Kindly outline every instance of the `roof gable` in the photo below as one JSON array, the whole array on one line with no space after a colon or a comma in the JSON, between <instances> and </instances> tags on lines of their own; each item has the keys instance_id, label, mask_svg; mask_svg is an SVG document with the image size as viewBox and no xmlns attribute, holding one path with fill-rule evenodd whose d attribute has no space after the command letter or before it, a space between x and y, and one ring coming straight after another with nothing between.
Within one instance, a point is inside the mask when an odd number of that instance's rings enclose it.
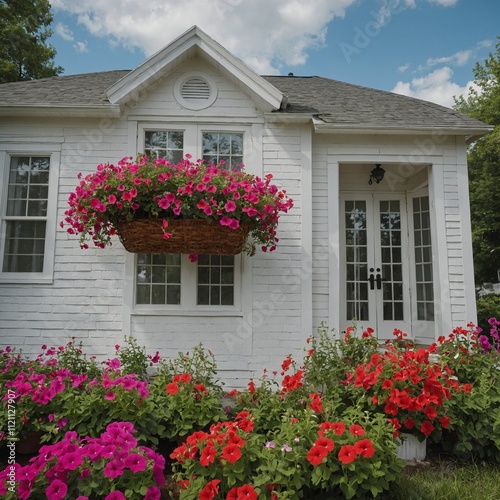
<instances>
[{"instance_id":1,"label":"roof gable","mask_svg":"<svg viewBox=\"0 0 500 500\"><path fill-rule=\"evenodd\" d=\"M258 107L264 111L272 111L280 108L283 96L279 90L263 78L252 71L241 61L210 37L196 25L187 31L107 89L106 94L111 104L121 104L136 97L187 59L198 56L202 57L215 66L235 83L242 90L252 98Z\"/></svg>"}]
</instances>

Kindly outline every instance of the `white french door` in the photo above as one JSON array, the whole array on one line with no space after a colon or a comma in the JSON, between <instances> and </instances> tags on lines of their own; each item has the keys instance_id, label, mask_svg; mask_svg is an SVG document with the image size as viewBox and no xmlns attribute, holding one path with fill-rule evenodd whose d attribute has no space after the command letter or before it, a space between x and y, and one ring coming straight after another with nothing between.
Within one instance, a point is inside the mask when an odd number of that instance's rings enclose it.
<instances>
[{"instance_id":1,"label":"white french door","mask_svg":"<svg viewBox=\"0 0 500 500\"><path fill-rule=\"evenodd\" d=\"M404 194L344 194L341 198L341 284L342 288L341 299L342 324L343 330L355 322L361 328L372 327L379 339L391 338L393 330L397 328L407 332L411 331L410 285L409 281L410 259L408 236L408 223L406 199Z\"/></svg>"}]
</instances>

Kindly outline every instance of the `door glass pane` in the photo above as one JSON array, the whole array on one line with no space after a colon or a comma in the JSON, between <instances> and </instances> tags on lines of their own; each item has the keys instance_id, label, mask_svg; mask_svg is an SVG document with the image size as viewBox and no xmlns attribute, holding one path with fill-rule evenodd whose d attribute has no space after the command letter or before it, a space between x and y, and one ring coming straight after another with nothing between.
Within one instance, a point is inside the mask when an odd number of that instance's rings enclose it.
<instances>
[{"instance_id":1,"label":"door glass pane","mask_svg":"<svg viewBox=\"0 0 500 500\"><path fill-rule=\"evenodd\" d=\"M414 238L416 270L416 286L417 292L416 301L417 319L424 321L434 321L434 303L433 284L432 261L432 250L430 226L429 198L426 196L413 199Z\"/></svg>"},{"instance_id":2,"label":"door glass pane","mask_svg":"<svg viewBox=\"0 0 500 500\"><path fill-rule=\"evenodd\" d=\"M404 320L403 309L402 279L401 248L401 209L399 200L388 200L386 201L380 201L379 207L380 211L380 218L379 225L381 246L383 292L383 319L389 321L400 321Z\"/></svg>"},{"instance_id":3,"label":"door glass pane","mask_svg":"<svg viewBox=\"0 0 500 500\"><path fill-rule=\"evenodd\" d=\"M346 262L347 269L346 280L346 317L348 321L357 320L365 321L369 320L368 309L368 293L367 272L368 267L367 258L367 212L366 201L363 200L345 201L345 216Z\"/></svg>"}]
</instances>

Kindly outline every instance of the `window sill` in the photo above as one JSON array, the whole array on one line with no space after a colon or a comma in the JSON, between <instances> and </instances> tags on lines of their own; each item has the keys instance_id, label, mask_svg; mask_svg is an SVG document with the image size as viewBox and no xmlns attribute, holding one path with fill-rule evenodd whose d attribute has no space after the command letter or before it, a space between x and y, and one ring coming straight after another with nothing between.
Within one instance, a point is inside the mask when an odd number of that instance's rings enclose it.
<instances>
[{"instance_id":1,"label":"window sill","mask_svg":"<svg viewBox=\"0 0 500 500\"><path fill-rule=\"evenodd\" d=\"M5 276L0 276L0 285L10 285L14 286L19 285L53 285L53 278L47 278L27 277L29 278L21 277L23 278L14 276L9 277Z\"/></svg>"},{"instance_id":2,"label":"window sill","mask_svg":"<svg viewBox=\"0 0 500 500\"><path fill-rule=\"evenodd\" d=\"M207 316L214 317L243 317L243 311L235 308L231 309L221 308L214 306L210 308L183 309L178 307L176 308L157 308L159 307L151 308L135 308L130 315L134 316L174 316L197 317Z\"/></svg>"}]
</instances>

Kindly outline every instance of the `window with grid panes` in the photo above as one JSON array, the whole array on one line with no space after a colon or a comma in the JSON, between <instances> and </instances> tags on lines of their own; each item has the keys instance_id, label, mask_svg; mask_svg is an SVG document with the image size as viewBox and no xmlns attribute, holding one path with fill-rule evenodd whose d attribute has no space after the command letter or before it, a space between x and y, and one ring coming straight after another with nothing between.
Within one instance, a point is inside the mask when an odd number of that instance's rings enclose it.
<instances>
[{"instance_id":1,"label":"window with grid panes","mask_svg":"<svg viewBox=\"0 0 500 500\"><path fill-rule=\"evenodd\" d=\"M203 160L208 163L219 164L222 160L225 164L225 167L231 170L241 170L241 165L243 162L243 134L239 133L230 133L206 132L202 134L202 144Z\"/></svg>"},{"instance_id":2,"label":"window with grid panes","mask_svg":"<svg viewBox=\"0 0 500 500\"><path fill-rule=\"evenodd\" d=\"M50 156L11 156L10 162L7 191L7 197L4 214L5 232L5 240L2 269L3 273L42 273L44 267L45 245L49 186Z\"/></svg>"},{"instance_id":3,"label":"window with grid panes","mask_svg":"<svg viewBox=\"0 0 500 500\"><path fill-rule=\"evenodd\" d=\"M214 306L233 306L235 302L235 256L221 256L199 255L197 264L189 263L187 257L176 254L141 254L137 256L136 277L136 304L145 305ZM202 137L202 156L205 161L217 164L224 161L227 168L240 170L243 159L243 133L203 132ZM184 156L184 132L174 130L145 130L144 135L144 150L148 155L167 159L173 163L179 162ZM195 279L190 279L190 274L186 268L188 266L197 266ZM196 287L196 293L182 294L182 287L192 287ZM182 304L183 296L185 301L190 300L189 304Z\"/></svg>"}]
</instances>

